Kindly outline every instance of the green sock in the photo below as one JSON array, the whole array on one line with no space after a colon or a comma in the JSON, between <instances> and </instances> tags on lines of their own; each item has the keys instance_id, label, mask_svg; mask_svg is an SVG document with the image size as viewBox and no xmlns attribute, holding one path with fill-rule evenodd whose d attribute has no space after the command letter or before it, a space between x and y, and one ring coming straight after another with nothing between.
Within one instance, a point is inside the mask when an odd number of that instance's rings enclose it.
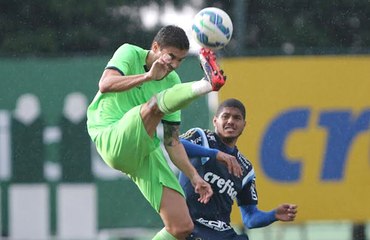
<instances>
[{"instance_id":1,"label":"green sock","mask_svg":"<svg viewBox=\"0 0 370 240\"><path fill-rule=\"evenodd\" d=\"M153 240L176 240L176 238L169 233L167 232L165 228L164 228L156 234L152 239Z\"/></svg>"},{"instance_id":2,"label":"green sock","mask_svg":"<svg viewBox=\"0 0 370 240\"><path fill-rule=\"evenodd\" d=\"M157 94L157 103L159 108L163 113L168 114L176 111L181 109L185 107L200 95L195 92L194 93L192 86L194 82L188 82L190 83L186 83L178 84Z\"/></svg>"}]
</instances>

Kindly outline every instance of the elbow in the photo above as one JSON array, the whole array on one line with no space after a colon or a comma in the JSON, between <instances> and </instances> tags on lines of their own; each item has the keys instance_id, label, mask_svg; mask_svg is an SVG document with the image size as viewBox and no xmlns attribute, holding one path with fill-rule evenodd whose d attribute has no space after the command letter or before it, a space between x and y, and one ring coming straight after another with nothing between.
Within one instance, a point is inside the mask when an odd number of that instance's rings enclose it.
<instances>
[{"instance_id":1,"label":"elbow","mask_svg":"<svg viewBox=\"0 0 370 240\"><path fill-rule=\"evenodd\" d=\"M108 85L103 82L105 81L100 81L99 84L99 90L101 93L105 93L109 91L109 89Z\"/></svg>"},{"instance_id":2,"label":"elbow","mask_svg":"<svg viewBox=\"0 0 370 240\"><path fill-rule=\"evenodd\" d=\"M247 218L249 219L246 218L243 218L243 223L246 228L250 229L254 228L254 226L251 220L252 219Z\"/></svg>"}]
</instances>

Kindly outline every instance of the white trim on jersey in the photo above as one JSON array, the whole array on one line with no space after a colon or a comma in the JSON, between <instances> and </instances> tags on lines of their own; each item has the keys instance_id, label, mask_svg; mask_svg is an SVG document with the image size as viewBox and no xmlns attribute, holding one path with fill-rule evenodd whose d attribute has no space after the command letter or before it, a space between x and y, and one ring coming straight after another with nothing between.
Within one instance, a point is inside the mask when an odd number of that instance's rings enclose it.
<instances>
[{"instance_id":1,"label":"white trim on jersey","mask_svg":"<svg viewBox=\"0 0 370 240\"><path fill-rule=\"evenodd\" d=\"M208 140L204 131L202 130L204 129L198 128L193 128L200 134L202 141L202 146L208 148L209 148L209 145ZM203 166L210 158L208 157L201 157L201 162Z\"/></svg>"},{"instance_id":2,"label":"white trim on jersey","mask_svg":"<svg viewBox=\"0 0 370 240\"><path fill-rule=\"evenodd\" d=\"M255 177L255 173L253 167L250 172L243 178L242 183L242 187L243 187Z\"/></svg>"}]
</instances>

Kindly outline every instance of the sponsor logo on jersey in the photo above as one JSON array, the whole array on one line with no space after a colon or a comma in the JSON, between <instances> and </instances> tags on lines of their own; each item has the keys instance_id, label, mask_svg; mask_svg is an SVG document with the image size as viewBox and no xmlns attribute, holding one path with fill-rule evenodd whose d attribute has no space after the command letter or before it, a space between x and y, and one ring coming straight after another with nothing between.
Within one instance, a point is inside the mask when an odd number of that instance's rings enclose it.
<instances>
[{"instance_id":1,"label":"sponsor logo on jersey","mask_svg":"<svg viewBox=\"0 0 370 240\"><path fill-rule=\"evenodd\" d=\"M197 218L196 221L205 226L218 231L226 231L231 229L231 226L230 226L226 223L222 221L218 220L208 220L201 218Z\"/></svg>"},{"instance_id":2,"label":"sponsor logo on jersey","mask_svg":"<svg viewBox=\"0 0 370 240\"><path fill-rule=\"evenodd\" d=\"M210 172L207 172L204 176L204 180L213 185L218 187L219 189L219 193L225 193L230 196L230 198L234 200L237 194L237 192L234 188L234 182L231 180L230 179L226 180L223 178L214 173Z\"/></svg>"},{"instance_id":3,"label":"sponsor logo on jersey","mask_svg":"<svg viewBox=\"0 0 370 240\"><path fill-rule=\"evenodd\" d=\"M198 137L194 139L190 139L190 143L191 142L195 144L198 144L202 142L202 138L200 137Z\"/></svg>"}]
</instances>

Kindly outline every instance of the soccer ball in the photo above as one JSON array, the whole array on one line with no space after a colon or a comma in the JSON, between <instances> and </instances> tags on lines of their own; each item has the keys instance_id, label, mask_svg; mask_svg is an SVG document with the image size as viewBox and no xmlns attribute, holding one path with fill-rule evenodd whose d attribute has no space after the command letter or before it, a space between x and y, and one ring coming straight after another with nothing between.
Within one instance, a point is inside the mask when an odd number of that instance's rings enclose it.
<instances>
[{"instance_id":1,"label":"soccer ball","mask_svg":"<svg viewBox=\"0 0 370 240\"><path fill-rule=\"evenodd\" d=\"M233 30L233 25L231 20L228 14L224 11L218 8L213 7L209 7L203 9L197 13L193 21L192 30L192 35L195 40L201 47L208 48L215 50L220 49L226 46L229 42L232 36Z\"/></svg>"}]
</instances>

